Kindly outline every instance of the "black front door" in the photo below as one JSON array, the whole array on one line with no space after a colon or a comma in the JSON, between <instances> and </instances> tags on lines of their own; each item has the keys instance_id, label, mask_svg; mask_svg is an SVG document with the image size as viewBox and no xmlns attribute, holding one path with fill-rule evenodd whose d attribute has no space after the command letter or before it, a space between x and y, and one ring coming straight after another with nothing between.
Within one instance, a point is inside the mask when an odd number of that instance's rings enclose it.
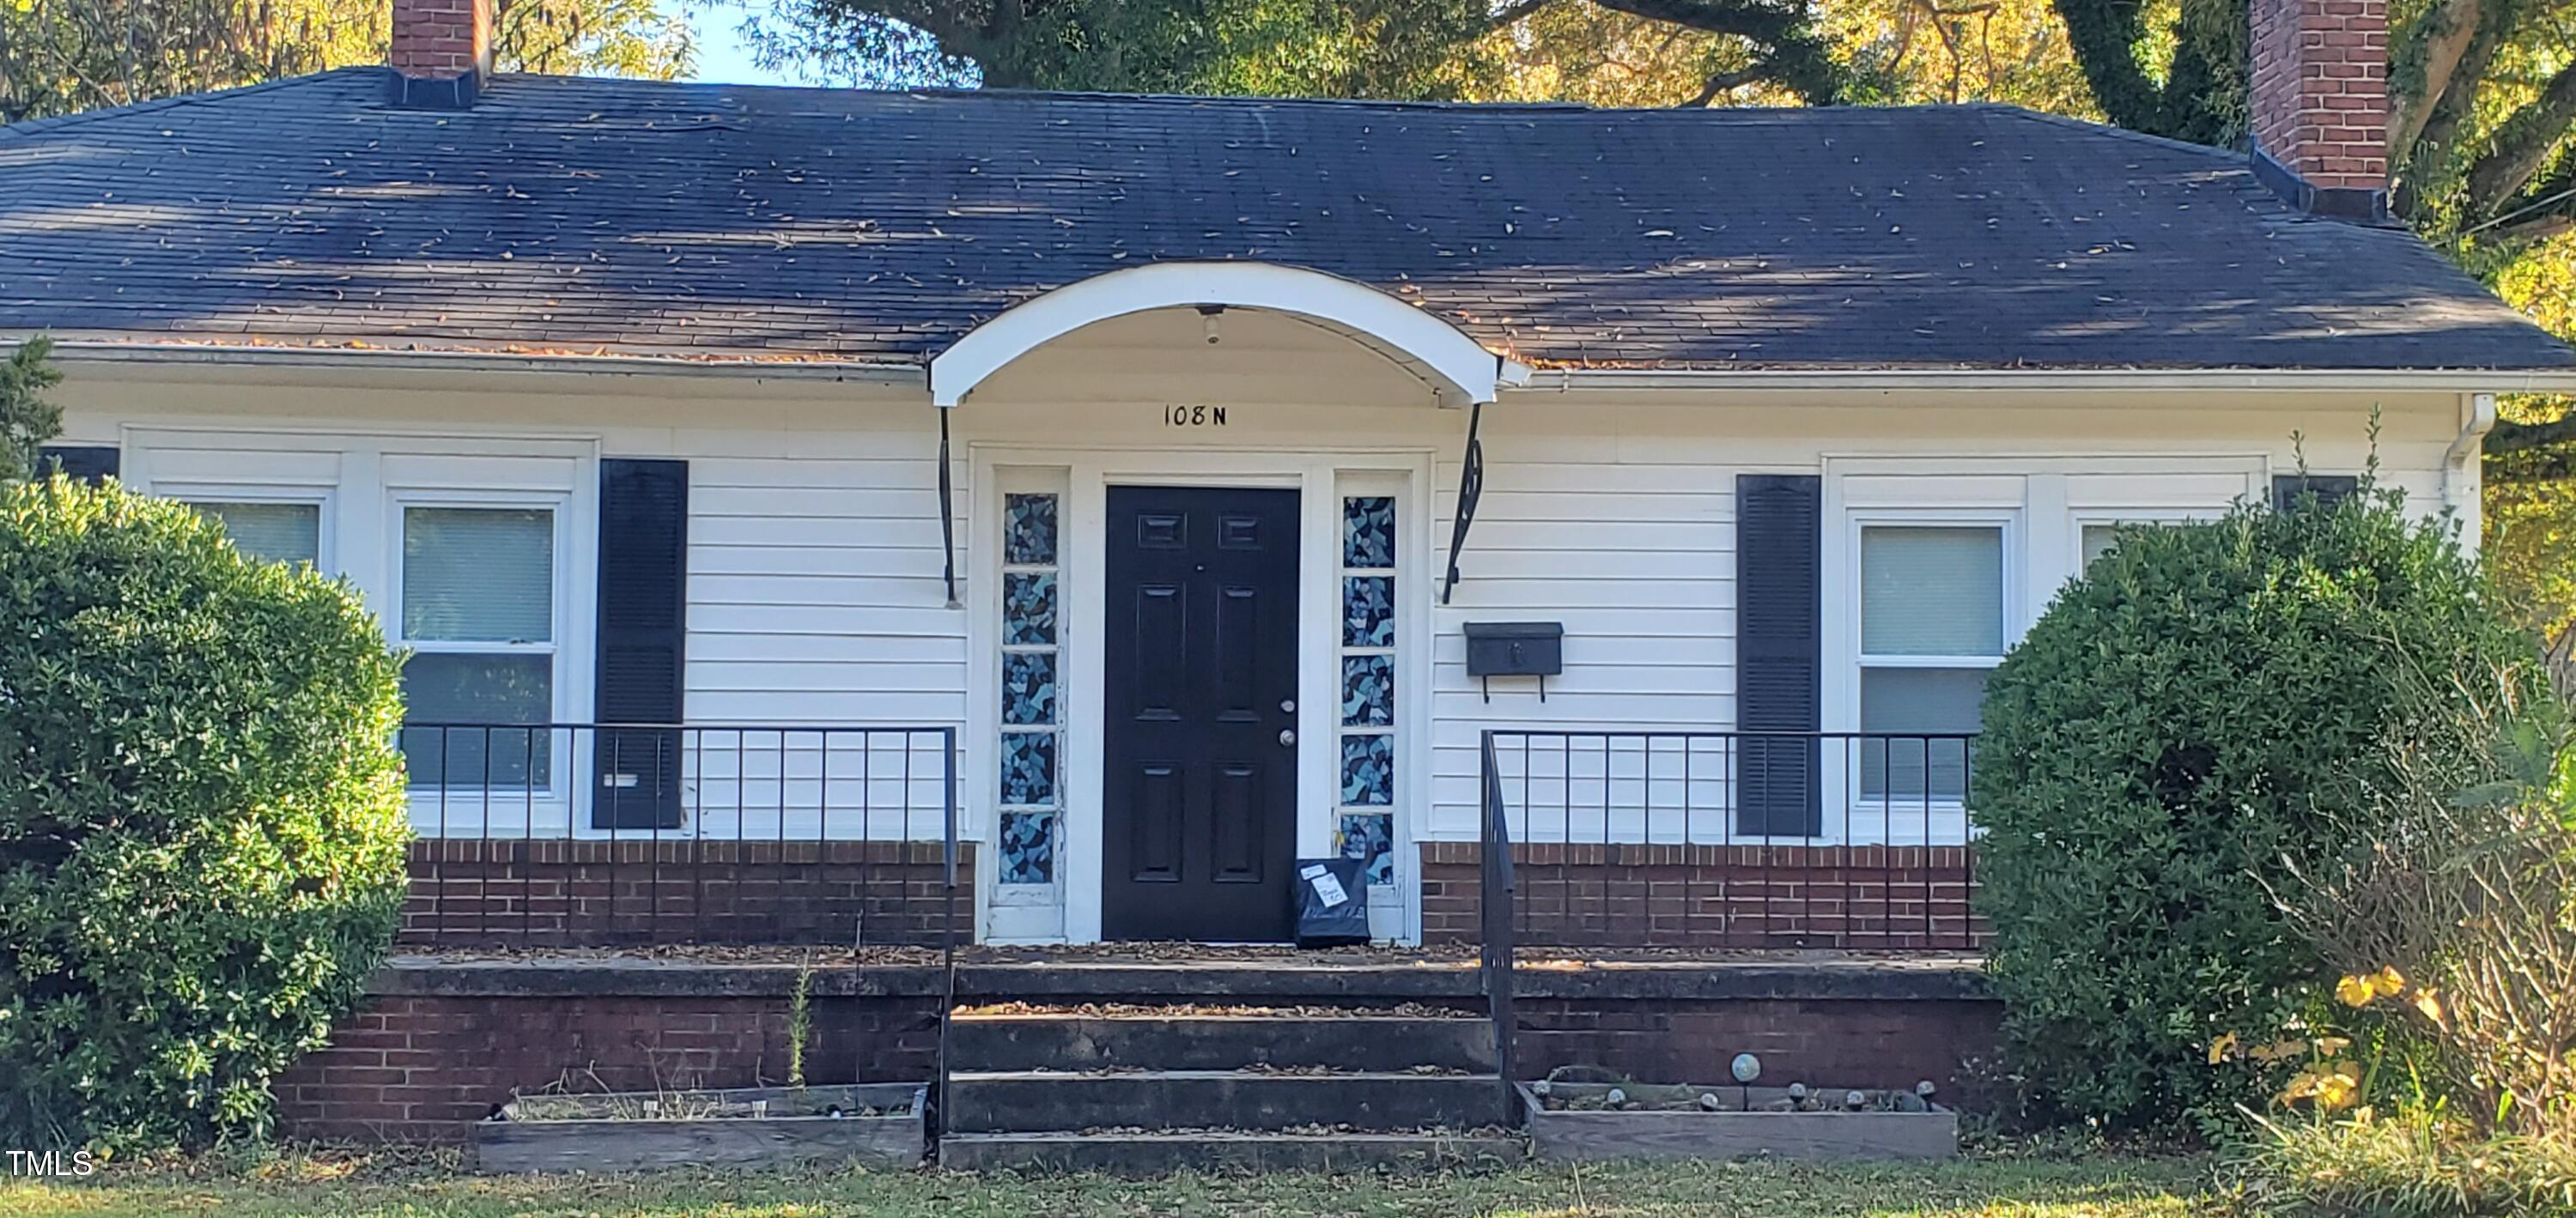
<instances>
[{"instance_id":1,"label":"black front door","mask_svg":"<svg viewBox=\"0 0 2576 1218\"><path fill-rule=\"evenodd\" d=\"M1112 940L1278 941L1290 938L1295 816L1295 728L1298 493L1289 489L1110 487L1107 494L1103 937Z\"/></svg>"}]
</instances>

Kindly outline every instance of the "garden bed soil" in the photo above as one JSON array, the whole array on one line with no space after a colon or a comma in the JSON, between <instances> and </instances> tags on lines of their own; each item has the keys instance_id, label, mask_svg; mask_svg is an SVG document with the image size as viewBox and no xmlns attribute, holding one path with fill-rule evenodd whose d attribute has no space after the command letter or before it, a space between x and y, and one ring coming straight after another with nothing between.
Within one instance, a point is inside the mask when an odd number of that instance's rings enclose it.
<instances>
[{"instance_id":1,"label":"garden bed soil","mask_svg":"<svg viewBox=\"0 0 2576 1218\"><path fill-rule=\"evenodd\" d=\"M1797 1111L1787 1089L1763 1087L1555 1083L1541 1096L1528 1084L1519 1084L1534 1154L1549 1159L1697 1158L1722 1159L1757 1157L1809 1160L1950 1158L1958 1153L1957 1113L1928 1103L1925 1111L1898 1111L1889 1092L1868 1092L1864 1109L1852 1112L1840 1106L1844 1090L1824 1090L1834 1105ZM1716 1111L1701 1108L1700 1095L1715 1096ZM1615 1088L1629 1100L1614 1107L1608 1098Z\"/></svg>"},{"instance_id":2,"label":"garden bed soil","mask_svg":"<svg viewBox=\"0 0 2576 1218\"><path fill-rule=\"evenodd\" d=\"M884 1169L917 1166L926 1152L925 1088L916 1083L522 1096L505 1105L500 1115L473 1127L477 1170L486 1173L637 1170L683 1166L737 1170L802 1163L853 1162Z\"/></svg>"}]
</instances>

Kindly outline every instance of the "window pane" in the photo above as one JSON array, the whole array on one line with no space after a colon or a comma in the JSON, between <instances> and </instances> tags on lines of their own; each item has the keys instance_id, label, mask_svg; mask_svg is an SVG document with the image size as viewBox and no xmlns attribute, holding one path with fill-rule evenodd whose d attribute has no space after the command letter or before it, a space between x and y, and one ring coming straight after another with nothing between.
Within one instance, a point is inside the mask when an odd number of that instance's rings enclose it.
<instances>
[{"instance_id":1,"label":"window pane","mask_svg":"<svg viewBox=\"0 0 2576 1218\"><path fill-rule=\"evenodd\" d=\"M402 623L406 639L523 642L551 641L553 605L553 512L545 509L410 508L405 510Z\"/></svg>"},{"instance_id":2,"label":"window pane","mask_svg":"<svg viewBox=\"0 0 2576 1218\"><path fill-rule=\"evenodd\" d=\"M1395 564L1395 543L1394 499L1390 496L1354 496L1344 498L1344 566L1354 568L1392 568Z\"/></svg>"},{"instance_id":3,"label":"window pane","mask_svg":"<svg viewBox=\"0 0 2576 1218\"><path fill-rule=\"evenodd\" d=\"M1989 669L1864 669L1861 674L1861 729L1868 733L1965 733L1980 730L1979 709ZM1865 740L1861 745L1863 796L1870 799L1959 801L1964 798L1968 755L1967 741L1908 739L1901 737Z\"/></svg>"},{"instance_id":4,"label":"window pane","mask_svg":"<svg viewBox=\"0 0 2576 1218\"><path fill-rule=\"evenodd\" d=\"M1015 565L1052 565L1056 562L1057 542L1057 496L1052 494L1012 494L1004 496L1004 562Z\"/></svg>"},{"instance_id":5,"label":"window pane","mask_svg":"<svg viewBox=\"0 0 2576 1218\"><path fill-rule=\"evenodd\" d=\"M1056 813L1049 811L1006 811L1001 814L1000 850L1001 862L999 882L1005 884L1051 884L1054 880L1054 858Z\"/></svg>"},{"instance_id":6,"label":"window pane","mask_svg":"<svg viewBox=\"0 0 2576 1218\"><path fill-rule=\"evenodd\" d=\"M2099 524L2083 525L2081 532L2081 568L2086 569L2111 548L2117 537L2117 526Z\"/></svg>"},{"instance_id":7,"label":"window pane","mask_svg":"<svg viewBox=\"0 0 2576 1218\"><path fill-rule=\"evenodd\" d=\"M1865 527L1862 536L1862 651L1870 655L2001 655L2004 637L2001 529L1989 527L1908 527Z\"/></svg>"},{"instance_id":8,"label":"window pane","mask_svg":"<svg viewBox=\"0 0 2576 1218\"><path fill-rule=\"evenodd\" d=\"M192 505L202 514L221 524L239 552L258 561L319 563L319 505L307 503L203 502Z\"/></svg>"},{"instance_id":9,"label":"window pane","mask_svg":"<svg viewBox=\"0 0 2576 1218\"><path fill-rule=\"evenodd\" d=\"M543 655L413 654L402 671L406 721L416 723L530 725L548 724L552 711L552 657ZM413 785L481 786L487 779L497 786L548 785L552 742L544 731L460 728L448 730L405 729L403 745Z\"/></svg>"}]
</instances>

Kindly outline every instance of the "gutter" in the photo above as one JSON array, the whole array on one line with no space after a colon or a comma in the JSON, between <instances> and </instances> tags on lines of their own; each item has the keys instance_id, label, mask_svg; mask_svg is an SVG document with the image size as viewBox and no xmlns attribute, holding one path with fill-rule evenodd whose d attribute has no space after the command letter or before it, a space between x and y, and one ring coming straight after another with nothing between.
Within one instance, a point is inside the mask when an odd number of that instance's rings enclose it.
<instances>
[{"instance_id":1,"label":"gutter","mask_svg":"<svg viewBox=\"0 0 2576 1218\"><path fill-rule=\"evenodd\" d=\"M97 365L307 369L352 372L518 373L522 374L858 383L927 390L927 370L923 365L824 359L714 359L642 354L534 354L491 351L136 343L96 340L57 339L53 346L57 361Z\"/></svg>"},{"instance_id":2,"label":"gutter","mask_svg":"<svg viewBox=\"0 0 2576 1218\"><path fill-rule=\"evenodd\" d=\"M2237 391L2355 393L2416 391L2450 393L2576 392L2576 368L2507 370L2483 369L2059 369L1953 369L1813 370L1778 369L1700 370L1549 369L1534 371L1522 392L1596 390L1651 392L1732 390L1949 391Z\"/></svg>"},{"instance_id":3,"label":"gutter","mask_svg":"<svg viewBox=\"0 0 2576 1218\"><path fill-rule=\"evenodd\" d=\"M2466 421L2444 455L2442 470L2442 494L2445 511L2459 519L2474 521L2478 502L2472 491L2479 481L2471 476L2471 463L2482 449L2482 441L2499 421L2495 394L2480 392L2464 395Z\"/></svg>"},{"instance_id":4,"label":"gutter","mask_svg":"<svg viewBox=\"0 0 2576 1218\"><path fill-rule=\"evenodd\" d=\"M2576 369L2067 369L1955 368L1913 369L1664 369L1557 368L1529 370L1526 384L1506 387L1501 398L1576 391L1647 392L1775 391L2182 392L2240 391L2341 393L2404 392L2461 393L2576 392ZM829 359L715 359L649 354L538 354L468 350L157 343L65 338L54 343L58 359L92 365L305 369L347 372L495 372L564 376L660 377L852 384L929 392L926 364Z\"/></svg>"}]
</instances>

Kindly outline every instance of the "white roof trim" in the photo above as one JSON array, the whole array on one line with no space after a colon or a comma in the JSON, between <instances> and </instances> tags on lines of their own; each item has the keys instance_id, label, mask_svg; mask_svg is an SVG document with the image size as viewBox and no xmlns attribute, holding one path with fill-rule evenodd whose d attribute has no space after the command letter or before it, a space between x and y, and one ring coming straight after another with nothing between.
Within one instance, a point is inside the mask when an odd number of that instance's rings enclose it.
<instances>
[{"instance_id":1,"label":"white roof trim","mask_svg":"<svg viewBox=\"0 0 2576 1218\"><path fill-rule=\"evenodd\" d=\"M1517 390L1520 399L1569 391L1671 392L1754 391L1831 392L1921 390L2054 393L2120 391L2196 392L2267 391L2351 394L2378 391L2477 392L2576 392L2576 369L2341 370L2319 369L1546 369L1534 371L1485 353L1484 360L1498 363L1497 388ZM142 369L158 366L360 372L584 375L626 381L720 378L830 386L860 384L896 390L926 387L921 365L829 358L735 359L619 352L577 355L374 347L305 347L204 341L168 342L141 335L106 339L65 336L54 344L58 363ZM14 346L21 336L0 333L0 352Z\"/></svg>"},{"instance_id":2,"label":"white roof trim","mask_svg":"<svg viewBox=\"0 0 2576 1218\"><path fill-rule=\"evenodd\" d=\"M1843 391L1954 390L2025 392L2114 391L2237 391L2359 393L2378 391L2483 392L2576 392L2576 369L2493 370L2469 369L2252 369L2210 368L2158 369L1960 369L1635 369L1552 369L1535 372L1523 386L1531 393L1582 390L1707 392L1716 390Z\"/></svg>"},{"instance_id":3,"label":"white roof trim","mask_svg":"<svg viewBox=\"0 0 2576 1218\"><path fill-rule=\"evenodd\" d=\"M1529 369L1487 350L1456 327L1426 311L1364 284L1316 271L1270 263L1231 261L1158 263L1109 272L1047 292L1010 309L979 326L931 360L929 381L935 405L951 408L1006 365L1046 343L1094 323L1149 310L1210 305L1294 315L1369 346L1424 378L1447 405L1492 402L1501 387L1526 383Z\"/></svg>"}]
</instances>

